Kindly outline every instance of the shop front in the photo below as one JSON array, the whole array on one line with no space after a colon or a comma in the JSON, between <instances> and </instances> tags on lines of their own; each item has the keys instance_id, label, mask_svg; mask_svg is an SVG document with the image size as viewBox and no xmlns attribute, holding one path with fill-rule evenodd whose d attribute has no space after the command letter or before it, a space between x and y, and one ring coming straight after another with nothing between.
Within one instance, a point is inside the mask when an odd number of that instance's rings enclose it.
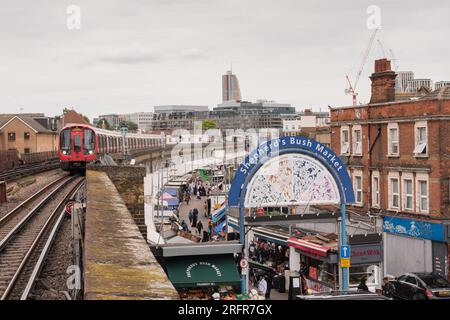
<instances>
[{"instance_id":1,"label":"shop front","mask_svg":"<svg viewBox=\"0 0 450 320\"><path fill-rule=\"evenodd\" d=\"M234 258L232 254L223 254L221 255L185 256L166 258L165 263L170 281L178 291L182 299L209 299L214 292L231 294L239 291L240 285L240 278Z\"/></svg>"},{"instance_id":2,"label":"shop front","mask_svg":"<svg viewBox=\"0 0 450 320\"><path fill-rule=\"evenodd\" d=\"M385 273L397 276L409 272L435 272L445 277L448 277L448 234L445 229L445 224L422 220L392 217L383 217L384 244L385 242L384 251Z\"/></svg>"},{"instance_id":3,"label":"shop front","mask_svg":"<svg viewBox=\"0 0 450 320\"><path fill-rule=\"evenodd\" d=\"M304 274L307 286L313 292L328 292L339 289L339 272L337 236L334 234L316 234L315 236L309 235L302 238L294 237L290 237L288 242L291 249L291 254L290 265L292 270L300 271ZM350 253L349 286L349 290L356 290L361 280L366 278L366 284L371 292L375 292L377 288L381 288L381 275L383 256L382 236L377 234L371 234L367 235L356 235L349 238Z\"/></svg>"}]
</instances>

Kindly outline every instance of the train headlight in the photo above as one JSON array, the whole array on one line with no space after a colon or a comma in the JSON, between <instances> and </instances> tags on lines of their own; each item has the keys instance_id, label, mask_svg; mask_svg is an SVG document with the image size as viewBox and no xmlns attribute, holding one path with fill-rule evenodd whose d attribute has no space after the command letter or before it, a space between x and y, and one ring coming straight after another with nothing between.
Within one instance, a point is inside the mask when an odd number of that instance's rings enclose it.
<instances>
[{"instance_id":1,"label":"train headlight","mask_svg":"<svg viewBox=\"0 0 450 320\"><path fill-rule=\"evenodd\" d=\"M66 155L68 153L66 151L62 151L62 154Z\"/></svg>"},{"instance_id":2,"label":"train headlight","mask_svg":"<svg viewBox=\"0 0 450 320\"><path fill-rule=\"evenodd\" d=\"M91 150L90 149L88 153L90 154L93 154L93 151Z\"/></svg>"}]
</instances>

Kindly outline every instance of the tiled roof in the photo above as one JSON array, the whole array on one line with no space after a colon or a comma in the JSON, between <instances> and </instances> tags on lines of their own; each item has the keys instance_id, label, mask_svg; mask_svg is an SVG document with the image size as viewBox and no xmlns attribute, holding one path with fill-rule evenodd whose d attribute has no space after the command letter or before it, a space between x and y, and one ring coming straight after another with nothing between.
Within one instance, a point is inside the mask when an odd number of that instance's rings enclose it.
<instances>
[{"instance_id":1,"label":"tiled roof","mask_svg":"<svg viewBox=\"0 0 450 320\"><path fill-rule=\"evenodd\" d=\"M450 87L443 87L433 91L426 95L420 98L420 100L450 100Z\"/></svg>"},{"instance_id":2,"label":"tiled roof","mask_svg":"<svg viewBox=\"0 0 450 320\"><path fill-rule=\"evenodd\" d=\"M1 116L0 119L0 129L9 121L13 118L16 117L23 121L24 122L30 127L37 132L42 133L52 133L52 131L46 128L39 123L34 119L30 117L11 115L13 116Z\"/></svg>"}]
</instances>

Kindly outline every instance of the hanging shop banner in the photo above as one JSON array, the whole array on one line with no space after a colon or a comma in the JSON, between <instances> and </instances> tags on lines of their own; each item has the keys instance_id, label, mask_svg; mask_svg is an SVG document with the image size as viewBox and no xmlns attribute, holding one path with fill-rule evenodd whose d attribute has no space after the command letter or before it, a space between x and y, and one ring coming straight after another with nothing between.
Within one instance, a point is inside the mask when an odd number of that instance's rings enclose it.
<instances>
[{"instance_id":1,"label":"hanging shop banner","mask_svg":"<svg viewBox=\"0 0 450 320\"><path fill-rule=\"evenodd\" d=\"M241 200L242 192L245 188L245 207L257 207L280 206L286 204L292 205L309 204L333 204L340 203L341 199L347 203L354 203L354 197L353 188L346 168L342 160L329 148L310 138L301 136L293 137L286 136L263 143L255 150L247 156L235 174L229 193L229 206L238 207Z\"/></svg>"},{"instance_id":2,"label":"hanging shop banner","mask_svg":"<svg viewBox=\"0 0 450 320\"><path fill-rule=\"evenodd\" d=\"M444 224L433 223L425 221L414 220L410 219L389 217L383 217L383 228L384 232L413 237L416 238L433 240L438 241L444 241Z\"/></svg>"}]
</instances>

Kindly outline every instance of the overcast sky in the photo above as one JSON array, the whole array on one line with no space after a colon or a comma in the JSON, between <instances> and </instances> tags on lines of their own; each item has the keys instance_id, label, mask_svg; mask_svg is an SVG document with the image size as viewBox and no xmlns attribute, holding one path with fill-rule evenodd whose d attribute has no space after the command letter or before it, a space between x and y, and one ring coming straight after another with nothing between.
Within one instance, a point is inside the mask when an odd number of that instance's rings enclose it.
<instances>
[{"instance_id":1,"label":"overcast sky","mask_svg":"<svg viewBox=\"0 0 450 320\"><path fill-rule=\"evenodd\" d=\"M153 106L167 104L198 104L212 107L221 102L221 75L225 73L232 60L234 73L238 75L243 99L251 101L258 99L269 99L284 103L290 103L300 109L307 107L326 110L327 106L351 105L351 97L344 94L347 73L354 79L372 31L366 27L368 5L378 5L381 10L381 30L377 33L389 58L389 49L393 50L399 70L413 70L417 77L439 80L450 80L449 54L450 4L448 0L421 1L377 0L332 1L270 0L113 0L106 1L57 0L0 0L0 112L43 112L49 115L60 114L64 106L72 107L91 118L104 113L124 113L153 110ZM368 102L370 90L369 76L373 68L373 60L382 56L380 45L375 40L358 86L359 98L362 102ZM69 30L66 25L68 15L66 11L69 5L78 5L81 10L81 30Z\"/></svg>"}]
</instances>

